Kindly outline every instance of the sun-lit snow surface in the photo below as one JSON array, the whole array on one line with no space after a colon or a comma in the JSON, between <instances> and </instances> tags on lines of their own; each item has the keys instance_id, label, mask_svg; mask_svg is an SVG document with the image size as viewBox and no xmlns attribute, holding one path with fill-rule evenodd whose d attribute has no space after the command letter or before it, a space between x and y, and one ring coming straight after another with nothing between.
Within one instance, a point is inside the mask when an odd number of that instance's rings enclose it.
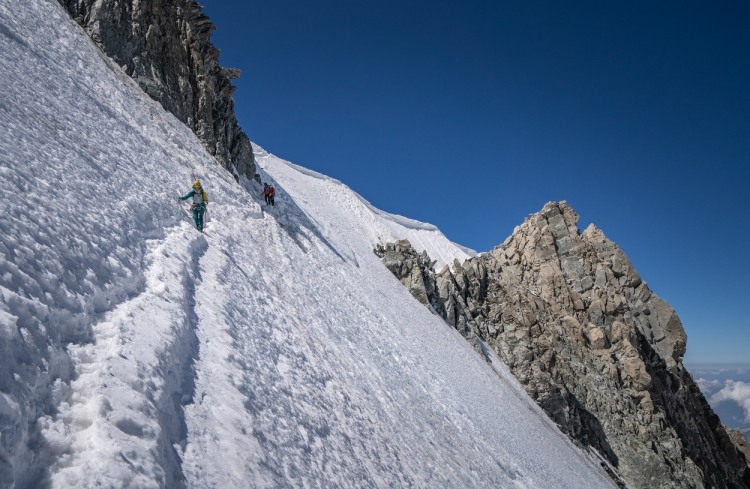
<instances>
[{"instance_id":1,"label":"sun-lit snow surface","mask_svg":"<svg viewBox=\"0 0 750 489\"><path fill-rule=\"evenodd\" d=\"M147 97L123 74L112 70L54 0L4 0L0 5L0 173L5 198L0 221L0 487L176 487L209 488L272 487L610 487L610 482L596 464L566 440L523 392L500 362L485 363L457 333L414 300L370 251L375 242L407 237L419 248L428 249L446 263L464 254L432 227L377 212L340 183L290 165L264 153L259 158L269 177L280 185L275 209L260 208L257 184L237 185L205 152L192 134ZM199 234L175 196L188 190L193 172L202 178L211 199L207 237Z\"/></svg>"},{"instance_id":2,"label":"sun-lit snow surface","mask_svg":"<svg viewBox=\"0 0 750 489\"><path fill-rule=\"evenodd\" d=\"M321 207L319 201L338 216L329 224L319 224L323 229L345 225L352 226L345 235L341 245L345 248L355 248L349 241L353 236L358 242L358 247L372 249L375 243L383 244L401 239L408 239L417 251L426 251L431 258L436 261L435 267L438 272L445 266L451 266L455 259L460 262L477 255L475 251L450 242L434 225L424 223L400 216L387 213L378 209L340 182L313 171L275 157L264 150L256 146L256 157L259 163L285 186L294 184L296 200L305 211L316 214ZM342 236L339 231L333 235Z\"/></svg>"}]
</instances>

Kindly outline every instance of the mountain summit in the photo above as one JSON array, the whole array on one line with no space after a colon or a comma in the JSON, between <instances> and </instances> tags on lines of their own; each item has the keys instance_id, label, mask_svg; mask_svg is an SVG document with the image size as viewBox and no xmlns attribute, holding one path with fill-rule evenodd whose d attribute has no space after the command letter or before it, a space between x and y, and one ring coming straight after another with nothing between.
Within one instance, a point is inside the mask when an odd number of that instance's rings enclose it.
<instances>
[{"instance_id":1,"label":"mountain summit","mask_svg":"<svg viewBox=\"0 0 750 489\"><path fill-rule=\"evenodd\" d=\"M578 216L566 202L551 202L516 228L511 236L493 251L435 273L427 256L417 254L405 242L376 249L388 268L424 303L429 305L473 343L480 344L498 354L541 407L572 439L604 455L631 487L742 487L749 484L750 476L745 458L716 417L682 362L687 338L676 312L648 288L625 254L593 224L582 233L577 229Z\"/></svg>"}]
</instances>

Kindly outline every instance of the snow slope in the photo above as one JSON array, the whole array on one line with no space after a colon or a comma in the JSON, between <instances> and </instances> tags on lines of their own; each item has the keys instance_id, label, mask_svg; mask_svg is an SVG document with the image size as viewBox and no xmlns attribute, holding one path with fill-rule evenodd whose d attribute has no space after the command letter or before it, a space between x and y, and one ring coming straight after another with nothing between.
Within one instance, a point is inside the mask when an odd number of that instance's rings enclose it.
<instances>
[{"instance_id":1,"label":"snow slope","mask_svg":"<svg viewBox=\"0 0 750 489\"><path fill-rule=\"evenodd\" d=\"M343 224L350 227L345 235L339 232L330 233L345 240L339 243L344 249L355 247L349 241L352 237L357 240L357 248L368 248L368 256L376 244L383 244L407 238L418 252L425 251L435 262L436 271L440 271L444 266L451 266L456 259L460 262L477 255L475 251L450 242L435 226L379 210L339 181L275 157L256 145L256 159L259 165L291 192L308 215L322 212L328 216L335 216L332 220L334 228ZM317 223L319 228L328 229L330 225Z\"/></svg>"},{"instance_id":2,"label":"snow slope","mask_svg":"<svg viewBox=\"0 0 750 489\"><path fill-rule=\"evenodd\" d=\"M498 359L488 364L455 332L413 299L372 253L374 243L405 237L446 264L467 252L448 242L436 228L379 212L340 183L262 153L258 157L266 178L278 183L277 207L261 208L257 183L237 183L212 160L189 130L138 90L135 84L106 61L54 0L4 0L0 7L0 176L6 198L0 228L0 487L34 488L153 487L229 488L256 487L611 487L610 481L594 461L571 444L524 393ZM202 179L211 200L207 235L198 234L177 195L188 191L193 173Z\"/></svg>"}]
</instances>

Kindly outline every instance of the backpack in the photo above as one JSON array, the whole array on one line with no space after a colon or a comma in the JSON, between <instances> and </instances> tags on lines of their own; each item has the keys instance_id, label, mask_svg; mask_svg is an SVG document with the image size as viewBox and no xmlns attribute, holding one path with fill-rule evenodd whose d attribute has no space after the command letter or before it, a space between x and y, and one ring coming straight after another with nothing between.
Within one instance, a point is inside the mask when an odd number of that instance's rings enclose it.
<instances>
[{"instance_id":1,"label":"backpack","mask_svg":"<svg viewBox=\"0 0 750 489\"><path fill-rule=\"evenodd\" d=\"M196 193L194 193L193 200L194 204L207 204L208 202L208 197L206 192L201 187L201 191L199 195L196 191Z\"/></svg>"}]
</instances>

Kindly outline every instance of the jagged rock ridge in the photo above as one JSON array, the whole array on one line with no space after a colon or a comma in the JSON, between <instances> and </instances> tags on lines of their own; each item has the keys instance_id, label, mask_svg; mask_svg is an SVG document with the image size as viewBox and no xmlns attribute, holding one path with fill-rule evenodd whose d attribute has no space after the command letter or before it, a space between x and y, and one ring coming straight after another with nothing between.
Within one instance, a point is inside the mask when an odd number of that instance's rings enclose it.
<instances>
[{"instance_id":1,"label":"jagged rock ridge","mask_svg":"<svg viewBox=\"0 0 750 489\"><path fill-rule=\"evenodd\" d=\"M687 338L675 311L648 288L623 252L592 224L581 234L577 227L578 215L565 203L548 203L542 211L528 218L503 244L492 251L436 274L426 254L418 255L406 241L375 249L388 267L416 296L470 340L479 338L497 352L536 401L571 438L602 453L632 488L750 487L750 474L746 459L718 419L682 363Z\"/></svg>"},{"instance_id":2,"label":"jagged rock ridge","mask_svg":"<svg viewBox=\"0 0 750 489\"><path fill-rule=\"evenodd\" d=\"M231 95L235 89L231 81L239 76L239 70L223 68L219 65L219 51L210 43L210 33L215 27L203 13L203 7L193 0L106 1L100 0L58 0L77 22L83 27L104 53L125 70L140 86L143 90L192 130L211 154L238 179L241 174L252 179L255 175L255 164L251 143L237 122Z\"/></svg>"}]
</instances>

